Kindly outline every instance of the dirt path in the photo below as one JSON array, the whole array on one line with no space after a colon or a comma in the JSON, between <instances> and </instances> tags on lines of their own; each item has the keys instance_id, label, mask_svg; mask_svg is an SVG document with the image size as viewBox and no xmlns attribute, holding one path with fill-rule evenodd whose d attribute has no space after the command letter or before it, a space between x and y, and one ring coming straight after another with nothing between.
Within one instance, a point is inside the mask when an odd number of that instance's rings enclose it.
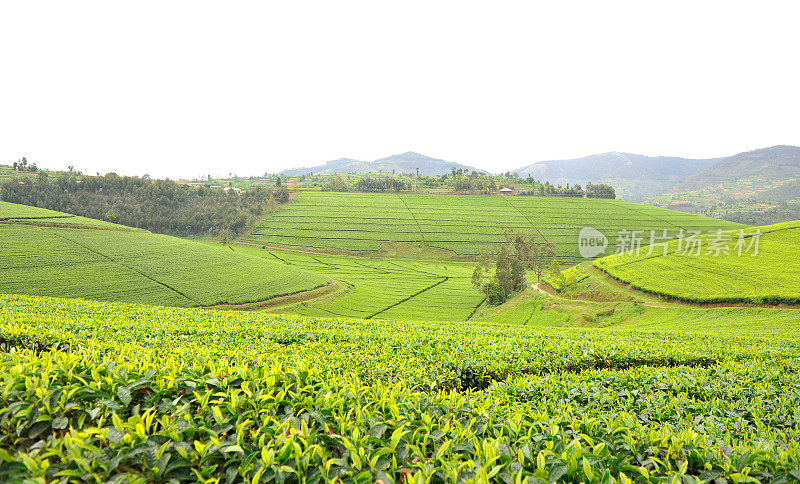
<instances>
[{"instance_id":1,"label":"dirt path","mask_svg":"<svg viewBox=\"0 0 800 484\"><path fill-rule=\"evenodd\" d=\"M551 293L539 287L541 283L537 283L531 287L541 294L556 300L561 300L567 302L578 302L592 304L614 303L631 302L631 301L612 300L610 301L595 301L577 298L568 298ZM659 308L664 309L669 308L669 306L657 305L655 304L642 302L641 304L646 307Z\"/></svg>"}]
</instances>

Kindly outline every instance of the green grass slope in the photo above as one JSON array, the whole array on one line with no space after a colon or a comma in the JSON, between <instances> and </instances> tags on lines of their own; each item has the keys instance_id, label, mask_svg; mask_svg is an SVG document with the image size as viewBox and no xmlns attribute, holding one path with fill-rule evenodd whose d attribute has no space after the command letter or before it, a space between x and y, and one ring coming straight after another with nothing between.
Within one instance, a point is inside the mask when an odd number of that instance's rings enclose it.
<instances>
[{"instance_id":1,"label":"green grass slope","mask_svg":"<svg viewBox=\"0 0 800 484\"><path fill-rule=\"evenodd\" d=\"M458 255L474 256L504 240L504 230L511 229L520 232L537 233L547 240L557 244L559 258L565 263L578 263L581 259L578 249L578 233L584 227L595 227L608 237L610 244L609 251L615 251L617 233L622 230L657 230L660 235L665 228L673 235L681 229L704 230L741 227L734 223L617 200L544 197L514 197L432 194L381 194L302 192L297 199L266 218L248 237L252 242L364 252L380 251L386 243L404 243L446 250Z\"/></svg>"},{"instance_id":2,"label":"green grass slope","mask_svg":"<svg viewBox=\"0 0 800 484\"><path fill-rule=\"evenodd\" d=\"M700 254L679 252L678 242L671 242L668 246L668 254L664 255L663 248L659 248L649 255L646 248L637 255L633 252L605 257L594 262L595 266L617 279L641 290L681 300L705 303L785 303L800 304L800 222L789 222L775 225L745 229L741 256L735 245L739 242L739 231L725 232L719 241L728 248L728 253L721 251L717 257L714 244L718 237L713 234L705 234L701 238ZM756 255L753 234L758 230L761 234Z\"/></svg>"},{"instance_id":3,"label":"green grass slope","mask_svg":"<svg viewBox=\"0 0 800 484\"><path fill-rule=\"evenodd\" d=\"M141 230L125 226L108 222L51 210L30 206L0 201L0 223L6 223L23 224L43 226L60 226L93 228L111 230L123 230L132 231Z\"/></svg>"},{"instance_id":4,"label":"green grass slope","mask_svg":"<svg viewBox=\"0 0 800 484\"><path fill-rule=\"evenodd\" d=\"M174 306L206 306L220 304L241 304L312 289L326 284L328 280L323 276L262 259L234 252L227 248L208 245L46 210L4 203L0 207L0 292L130 302Z\"/></svg>"},{"instance_id":5,"label":"green grass slope","mask_svg":"<svg viewBox=\"0 0 800 484\"><path fill-rule=\"evenodd\" d=\"M785 318L781 337L742 337L735 328L723 328L712 336L683 332L694 325L692 316L670 323L668 330L640 331L540 327L504 324L374 321L171 308L19 296L0 295L0 372L4 386L0 396L0 480L7 482L217 482L372 482L792 482L800 477L800 357L798 318Z\"/></svg>"},{"instance_id":6,"label":"green grass slope","mask_svg":"<svg viewBox=\"0 0 800 484\"><path fill-rule=\"evenodd\" d=\"M275 260L293 267L320 273L345 283L346 289L339 294L293 305L275 308L275 312L289 312L317 316L338 317L353 317L367 319L450 320L468 320L485 296L472 285L471 276L475 265L469 263L354 257L267 250L236 246L234 250Z\"/></svg>"}]
</instances>

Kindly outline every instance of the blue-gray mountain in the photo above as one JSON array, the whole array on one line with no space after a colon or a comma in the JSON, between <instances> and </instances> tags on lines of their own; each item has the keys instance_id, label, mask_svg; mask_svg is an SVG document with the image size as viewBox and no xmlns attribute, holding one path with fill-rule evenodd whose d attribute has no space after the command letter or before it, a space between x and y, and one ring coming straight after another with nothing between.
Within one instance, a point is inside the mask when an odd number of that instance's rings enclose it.
<instances>
[{"instance_id":1,"label":"blue-gray mountain","mask_svg":"<svg viewBox=\"0 0 800 484\"><path fill-rule=\"evenodd\" d=\"M743 198L761 199L772 189L800 178L800 147L790 146L774 146L721 158L707 159L692 159L673 157L656 157L616 152L593 155L576 159L538 162L513 171L524 177L531 176L536 179L556 184L585 185L587 181L610 184L615 187L618 197L632 201L648 201L657 196L668 199L690 191L729 192L732 196L740 192ZM737 191L737 187L747 186L747 191ZM800 197L799 191L790 198Z\"/></svg>"},{"instance_id":2,"label":"blue-gray mountain","mask_svg":"<svg viewBox=\"0 0 800 484\"><path fill-rule=\"evenodd\" d=\"M525 166L514 171L522 177L531 176L536 179L558 185L577 184L584 186L588 182L609 184L615 188L618 198L634 201L640 201L648 197L665 192L680 180L709 167L722 159L691 159L675 157L652 157L643 155L617 152L609 152L575 159L544 161Z\"/></svg>"},{"instance_id":3,"label":"blue-gray mountain","mask_svg":"<svg viewBox=\"0 0 800 484\"><path fill-rule=\"evenodd\" d=\"M427 156L413 152L408 152L370 161L362 161L349 158L342 158L334 160L315 166L284 170L281 174L289 176L297 176L309 173L320 174L349 173L399 173L416 174L418 169L419 175L430 176L451 173L452 168L474 170L472 167Z\"/></svg>"}]
</instances>

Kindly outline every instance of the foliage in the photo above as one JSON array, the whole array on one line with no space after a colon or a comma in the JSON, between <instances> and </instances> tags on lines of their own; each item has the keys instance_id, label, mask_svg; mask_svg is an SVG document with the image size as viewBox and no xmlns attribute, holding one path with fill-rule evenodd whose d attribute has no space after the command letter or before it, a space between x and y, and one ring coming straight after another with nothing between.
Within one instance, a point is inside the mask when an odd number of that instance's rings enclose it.
<instances>
[{"instance_id":1,"label":"foliage","mask_svg":"<svg viewBox=\"0 0 800 484\"><path fill-rule=\"evenodd\" d=\"M327 179L325 184L322 189L324 191L343 192L348 190L347 184L340 174L335 174Z\"/></svg>"},{"instance_id":2,"label":"foliage","mask_svg":"<svg viewBox=\"0 0 800 484\"><path fill-rule=\"evenodd\" d=\"M615 190L612 186L604 184L595 184L588 182L586 188L586 196L589 198L601 198L612 199L616 198Z\"/></svg>"},{"instance_id":3,"label":"foliage","mask_svg":"<svg viewBox=\"0 0 800 484\"><path fill-rule=\"evenodd\" d=\"M29 163L26 157L23 156L21 159L13 163L12 167L15 171L24 172L30 172L34 173L38 171L38 166L34 163Z\"/></svg>"},{"instance_id":4,"label":"foliage","mask_svg":"<svg viewBox=\"0 0 800 484\"><path fill-rule=\"evenodd\" d=\"M0 477L5 480L171 482L328 482L337 479L346 482L553 482L694 482L724 479L728 482L789 482L800 477L800 418L796 410L800 391L796 318L787 320L782 338L741 338L736 331L720 331L712 337L682 333L677 324L667 331L646 332L505 325L346 320L162 308L17 296L0 296L0 335L2 339L0 410Z\"/></svg>"},{"instance_id":5,"label":"foliage","mask_svg":"<svg viewBox=\"0 0 800 484\"><path fill-rule=\"evenodd\" d=\"M119 176L111 172L104 176L78 176L73 173L63 173L55 178L44 173L34 179L8 180L0 186L0 196L4 201L50 209L145 229L155 232L182 236L212 234L225 231L235 234L240 233L262 215L266 205L273 201L281 203L288 199L288 192L259 187L240 193L205 187L194 187L167 180L151 180L148 176L138 177Z\"/></svg>"},{"instance_id":6,"label":"foliage","mask_svg":"<svg viewBox=\"0 0 800 484\"><path fill-rule=\"evenodd\" d=\"M472 280L473 285L483 291L490 305L496 305L504 303L513 292L525 288L527 284L526 275L532 269L539 279L549 260L558 266L555 256L555 244L540 240L535 236L505 231L506 243L500 245L491 260L487 253L483 254L480 261L473 271ZM492 274L491 280L485 282L487 274ZM495 264L492 270L490 261Z\"/></svg>"},{"instance_id":7,"label":"foliage","mask_svg":"<svg viewBox=\"0 0 800 484\"><path fill-rule=\"evenodd\" d=\"M356 190L362 192L397 192L408 189L409 185L398 179L386 176L383 177L370 176L360 178L356 184Z\"/></svg>"}]
</instances>

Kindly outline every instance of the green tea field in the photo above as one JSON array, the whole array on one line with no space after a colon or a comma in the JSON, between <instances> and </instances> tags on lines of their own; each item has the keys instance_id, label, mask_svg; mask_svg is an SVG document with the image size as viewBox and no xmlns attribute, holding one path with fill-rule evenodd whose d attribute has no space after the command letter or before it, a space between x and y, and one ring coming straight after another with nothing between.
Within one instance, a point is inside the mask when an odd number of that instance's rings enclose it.
<instances>
[{"instance_id":1,"label":"green tea field","mask_svg":"<svg viewBox=\"0 0 800 484\"><path fill-rule=\"evenodd\" d=\"M0 338L3 349L0 401L0 478L6 481L77 481L90 477L102 482L333 482L555 482L792 482L800 477L800 373L797 318L787 309L782 319L760 320L756 308L749 323L755 330L746 335L730 327L715 328L713 335L696 333L694 314L674 314L668 324L608 330L477 323L372 321L155 307L22 296L0 296Z\"/></svg>"},{"instance_id":2,"label":"green tea field","mask_svg":"<svg viewBox=\"0 0 800 484\"><path fill-rule=\"evenodd\" d=\"M503 241L505 230L537 234L549 242L556 243L559 259L564 263L574 263L582 260L578 251L578 234L583 227L593 227L607 236L610 242L609 253L616 251L616 236L620 230L637 230L676 233L681 229L698 230L732 229L742 226L730 222L616 200L552 197L513 197L437 194L372 194L316 192L306 191L299 194L298 198L264 220L248 237L252 242L358 252L379 251L385 243L403 243L445 250L457 255L477 255Z\"/></svg>"},{"instance_id":3,"label":"green tea field","mask_svg":"<svg viewBox=\"0 0 800 484\"><path fill-rule=\"evenodd\" d=\"M345 288L340 294L276 308L272 312L288 312L314 316L423 320L468 320L483 301L484 295L471 284L471 276L474 264L401 259L385 259L329 255L235 247L236 251L263 257L286 264L291 267L326 275L345 284Z\"/></svg>"},{"instance_id":4,"label":"green tea field","mask_svg":"<svg viewBox=\"0 0 800 484\"><path fill-rule=\"evenodd\" d=\"M209 306L219 304L241 304L309 290L328 284L326 277L266 260L234 252L229 249L146 232L90 219L18 205L2 203L0 215L0 292L142 303L173 306Z\"/></svg>"},{"instance_id":5,"label":"green tea field","mask_svg":"<svg viewBox=\"0 0 800 484\"><path fill-rule=\"evenodd\" d=\"M643 291L685 301L705 303L736 303L741 302L759 304L800 303L800 222L788 222L759 228L701 235L694 243L684 239L682 246L676 241L668 244L666 256L662 246L650 254L648 249L609 256L596 260L595 265L613 277Z\"/></svg>"}]
</instances>

